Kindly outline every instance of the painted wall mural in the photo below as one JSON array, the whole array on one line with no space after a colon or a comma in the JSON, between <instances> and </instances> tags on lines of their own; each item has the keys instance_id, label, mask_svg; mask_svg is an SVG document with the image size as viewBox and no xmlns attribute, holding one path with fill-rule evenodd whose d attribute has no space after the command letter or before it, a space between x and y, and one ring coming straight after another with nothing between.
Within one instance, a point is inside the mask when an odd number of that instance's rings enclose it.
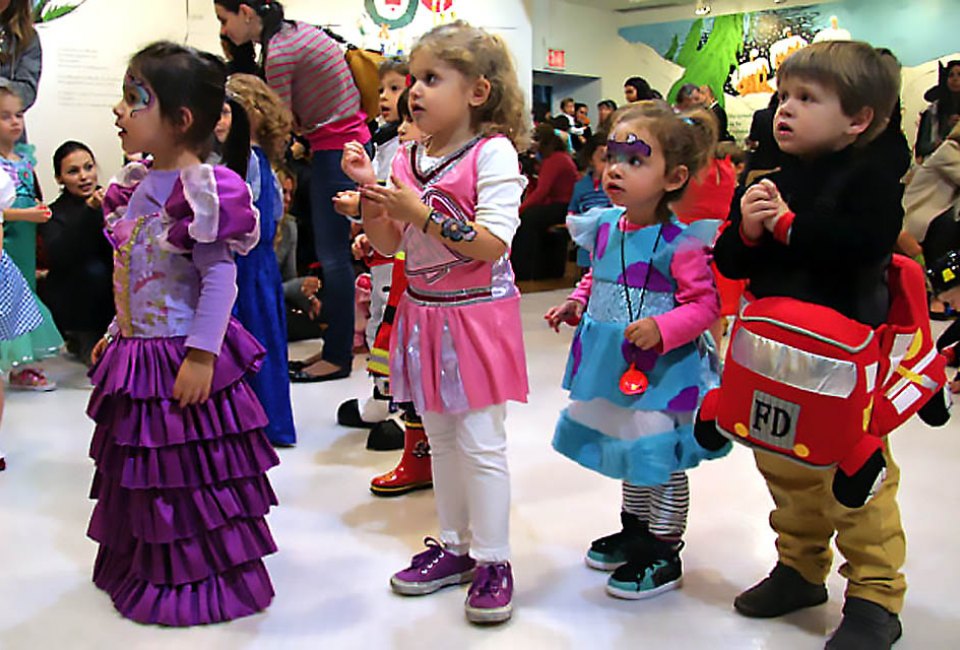
<instances>
[{"instance_id":1,"label":"painted wall mural","mask_svg":"<svg viewBox=\"0 0 960 650\"><path fill-rule=\"evenodd\" d=\"M44 23L53 21L70 13L80 6L86 0L74 0L71 2L59 2L56 0L34 0L34 23Z\"/></svg>"},{"instance_id":2,"label":"painted wall mural","mask_svg":"<svg viewBox=\"0 0 960 650\"><path fill-rule=\"evenodd\" d=\"M404 54L415 39L431 27L455 20L454 0L364 0L364 14L357 20L355 41L363 47L379 51L388 56Z\"/></svg>"},{"instance_id":3,"label":"painted wall mural","mask_svg":"<svg viewBox=\"0 0 960 650\"><path fill-rule=\"evenodd\" d=\"M659 54L664 65L675 64L683 69L670 88L659 88L672 102L682 84L709 85L729 113L732 133L742 137L748 130L753 111L766 105L770 94L776 90L776 70L787 56L810 43L825 40L861 39L893 50L903 62L905 121L908 138L913 136L911 125L923 106L922 93L936 82L936 62L952 57L960 45L954 28L955 18L946 7L935 3L922 3L927 7L907 7L897 0L849 0L842 2L727 15L711 18L629 27L620 30L620 34L630 43L644 43Z\"/></svg>"}]
</instances>

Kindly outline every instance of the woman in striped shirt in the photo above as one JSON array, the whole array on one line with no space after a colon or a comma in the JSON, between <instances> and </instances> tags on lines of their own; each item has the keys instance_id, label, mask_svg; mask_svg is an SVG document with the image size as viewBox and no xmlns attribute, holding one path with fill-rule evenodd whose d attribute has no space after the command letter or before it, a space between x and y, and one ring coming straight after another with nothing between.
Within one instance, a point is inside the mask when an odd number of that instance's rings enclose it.
<instances>
[{"instance_id":1,"label":"woman in striped shirt","mask_svg":"<svg viewBox=\"0 0 960 650\"><path fill-rule=\"evenodd\" d=\"M221 25L221 34L237 45L255 41L261 45L260 62L267 82L293 112L297 130L308 138L313 154L311 181L311 205L316 252L324 274L324 309L328 323L322 359L303 370L300 380L321 381L346 377L351 371L354 314L354 281L350 248L349 223L334 213L332 199L338 192L356 187L339 168L343 145L350 141L368 142L370 135L360 103L360 96L342 52L336 42L321 30L304 23L285 20L282 4L272 0L215 0L216 13Z\"/></svg>"}]
</instances>

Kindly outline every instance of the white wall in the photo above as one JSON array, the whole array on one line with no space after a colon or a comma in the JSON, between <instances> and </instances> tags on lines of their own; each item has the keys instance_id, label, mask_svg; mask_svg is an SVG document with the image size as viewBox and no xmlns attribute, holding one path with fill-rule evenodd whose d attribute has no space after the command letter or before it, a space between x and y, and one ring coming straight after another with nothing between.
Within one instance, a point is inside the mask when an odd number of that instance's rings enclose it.
<instances>
[{"instance_id":1,"label":"white wall","mask_svg":"<svg viewBox=\"0 0 960 650\"><path fill-rule=\"evenodd\" d=\"M547 49L561 49L566 51L566 73L600 77L602 82L602 97L613 99L619 104L623 104L623 81L632 76L643 76L656 88L665 93L683 71L677 66L664 68L655 52L646 45L629 43L617 34L621 24L621 17L615 12L569 3L562 0L532 0L533 36L532 52L534 69L546 69Z\"/></svg>"},{"instance_id":2,"label":"white wall","mask_svg":"<svg viewBox=\"0 0 960 650\"><path fill-rule=\"evenodd\" d=\"M38 173L46 201L54 200L58 193L52 168L52 155L58 145L69 139L84 141L93 149L101 167L101 182L105 183L121 166L122 155L111 109L121 98L122 79L130 56L149 42L161 39L182 41L186 32L185 13L177 2L178 11L171 11L172 0L88 0L66 17L37 26L43 50L43 70L36 104L26 115L28 138L37 147Z\"/></svg>"}]
</instances>

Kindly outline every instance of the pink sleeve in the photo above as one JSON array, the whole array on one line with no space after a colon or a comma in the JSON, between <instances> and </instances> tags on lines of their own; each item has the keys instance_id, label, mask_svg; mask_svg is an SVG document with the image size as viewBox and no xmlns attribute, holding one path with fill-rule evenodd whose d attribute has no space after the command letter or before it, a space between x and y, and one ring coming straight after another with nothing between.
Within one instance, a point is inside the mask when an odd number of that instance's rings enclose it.
<instances>
[{"instance_id":1,"label":"pink sleeve","mask_svg":"<svg viewBox=\"0 0 960 650\"><path fill-rule=\"evenodd\" d=\"M711 257L704 246L681 247L674 255L671 264L671 272L677 283L676 301L680 304L672 310L661 315L653 317L660 331L662 339L661 351L665 353L694 340L714 323L720 314L719 298L710 266Z\"/></svg>"},{"instance_id":2,"label":"pink sleeve","mask_svg":"<svg viewBox=\"0 0 960 650\"><path fill-rule=\"evenodd\" d=\"M578 283L575 289L568 297L569 300L573 300L579 302L585 306L587 305L592 289L592 269L590 269Z\"/></svg>"}]
</instances>

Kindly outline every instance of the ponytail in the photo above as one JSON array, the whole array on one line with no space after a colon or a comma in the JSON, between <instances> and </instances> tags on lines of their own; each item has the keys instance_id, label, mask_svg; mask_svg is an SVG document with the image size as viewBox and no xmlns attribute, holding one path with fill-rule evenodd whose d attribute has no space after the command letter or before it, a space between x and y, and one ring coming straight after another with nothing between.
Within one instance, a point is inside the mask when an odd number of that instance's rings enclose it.
<instances>
[{"instance_id":1,"label":"ponytail","mask_svg":"<svg viewBox=\"0 0 960 650\"><path fill-rule=\"evenodd\" d=\"M226 100L232 111L232 121L230 131L223 145L223 158L222 163L246 180L250 154L250 121L247 113L239 102L229 96Z\"/></svg>"},{"instance_id":2,"label":"ponytail","mask_svg":"<svg viewBox=\"0 0 960 650\"><path fill-rule=\"evenodd\" d=\"M259 65L262 70L266 70L266 63L269 46L269 41L279 32L283 25L284 21L284 9L281 3L274 0L253 0L253 2L247 0L245 3L253 7L263 23L260 42L261 48Z\"/></svg>"}]
</instances>

